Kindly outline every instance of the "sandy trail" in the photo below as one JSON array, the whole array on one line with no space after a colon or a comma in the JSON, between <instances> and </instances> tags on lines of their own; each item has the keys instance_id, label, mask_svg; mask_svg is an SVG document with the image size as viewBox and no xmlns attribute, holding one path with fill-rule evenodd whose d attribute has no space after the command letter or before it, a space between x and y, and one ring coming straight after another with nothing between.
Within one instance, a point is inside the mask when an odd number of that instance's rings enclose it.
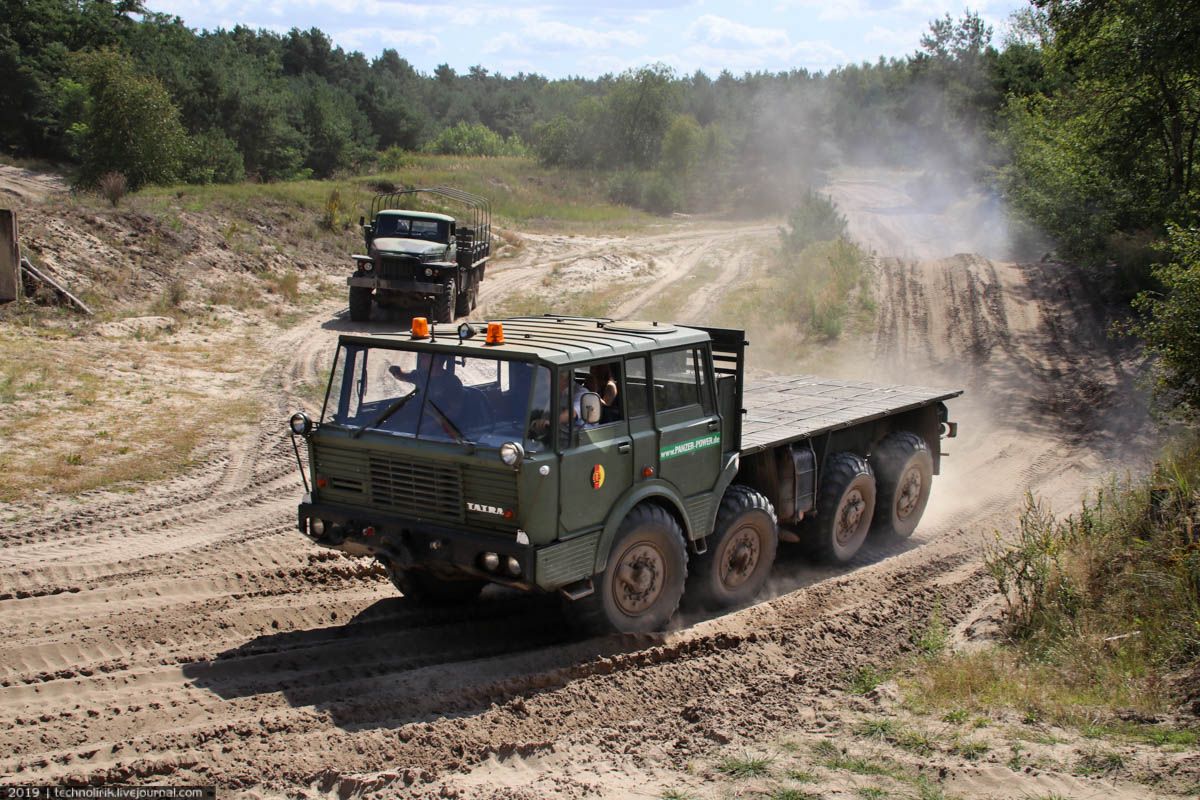
<instances>
[{"instance_id":1,"label":"sandy trail","mask_svg":"<svg viewBox=\"0 0 1200 800\"><path fill-rule=\"evenodd\" d=\"M909 543L868 547L848 569L821 568L785 552L773 578L774 600L660 636L574 640L565 632L556 600L489 589L478 607L425 613L410 609L373 565L314 548L293 531L294 508L301 491L283 421L340 330L357 329L327 306L279 339L252 392L271 399L275 416L183 477L126 494L100 493L27 513L0 534L0 612L7 633L0 647L0 776L7 780L216 784L257 794L462 796L557 797L656 795L689 761L726 742L763 741L830 708L829 690L862 664L894 660L936 607L952 623L968 618L992 595L979 558L982 536L1009 525L1023 492L1036 489L1063 506L1072 503L1099 472L1121 466L1119 444L1138 429L1112 423L1140 413L1127 355L1104 336L1106 317L1089 309L1077 275L1049 267L995 263L977 255L939 260L881 259L879 327L845 374L964 386L969 394L951 409L964 434L953 442L925 524ZM639 238L528 237L524 253L491 269L480 300L483 308L519 291L558 264L637 252L655 257L656 273L618 306L619 316L634 315L678 288L704 255L728 248L717 269L695 285L678 318L698 319L730 281L749 267L738 244L770 234L774 226L696 227Z\"/></svg>"},{"instance_id":2,"label":"sandy trail","mask_svg":"<svg viewBox=\"0 0 1200 800\"><path fill-rule=\"evenodd\" d=\"M59 176L45 173L41 173L15 166L0 163L0 201L14 198L21 201L41 200L55 194L65 193L68 189L66 182Z\"/></svg>"}]
</instances>

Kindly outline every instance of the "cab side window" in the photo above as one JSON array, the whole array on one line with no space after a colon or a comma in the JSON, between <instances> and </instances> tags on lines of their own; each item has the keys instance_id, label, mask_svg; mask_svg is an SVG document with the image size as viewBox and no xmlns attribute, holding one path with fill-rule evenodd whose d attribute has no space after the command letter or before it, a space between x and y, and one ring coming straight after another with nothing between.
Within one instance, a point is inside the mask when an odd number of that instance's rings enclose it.
<instances>
[{"instance_id":1,"label":"cab side window","mask_svg":"<svg viewBox=\"0 0 1200 800\"><path fill-rule=\"evenodd\" d=\"M650 403L647 364L647 358L643 357L628 358L625 363L625 388L627 399L626 405L629 418L635 418L649 416L650 412Z\"/></svg>"},{"instance_id":2,"label":"cab side window","mask_svg":"<svg viewBox=\"0 0 1200 800\"><path fill-rule=\"evenodd\" d=\"M701 406L705 413L711 413L712 407L711 391L708 383L703 350L699 348L654 353L653 358L654 401L656 410L660 412L697 405Z\"/></svg>"}]
</instances>

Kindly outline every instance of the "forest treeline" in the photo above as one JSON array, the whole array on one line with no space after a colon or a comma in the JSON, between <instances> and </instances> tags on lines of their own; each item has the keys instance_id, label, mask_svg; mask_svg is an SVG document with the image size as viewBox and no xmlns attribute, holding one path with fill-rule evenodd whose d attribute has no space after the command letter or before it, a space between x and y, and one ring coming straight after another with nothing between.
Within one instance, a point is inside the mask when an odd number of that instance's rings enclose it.
<instances>
[{"instance_id":1,"label":"forest treeline","mask_svg":"<svg viewBox=\"0 0 1200 800\"><path fill-rule=\"evenodd\" d=\"M611 200L657 211L731 209L755 212L793 209L828 166L849 162L884 162L973 178L1003 194L1016 212L1051 237L1062 255L1116 267L1131 289L1155 288L1140 301L1149 335L1169 329L1200 337L1200 308L1171 300L1196 293L1200 106L1200 11L1195 0L1031 0L999 40L976 13L933 20L917 51L906 57L846 65L818 75L805 71L679 75L661 64L590 79L496 74L479 65L461 74L445 64L424 75L393 49L372 58L336 47L322 31L192 30L176 17L150 12L137 0L0 0L0 146L7 155L72 163L82 186L118 172L135 188L149 183L275 181L398 167L411 150L477 156L528 155L547 165L592 170L604 176ZM1158 348L1166 363L1185 364L1170 386L1200 408L1200 386L1185 362L1200 354L1200 341L1187 351Z\"/></svg>"},{"instance_id":2,"label":"forest treeline","mask_svg":"<svg viewBox=\"0 0 1200 800\"><path fill-rule=\"evenodd\" d=\"M493 74L480 65L460 74L445 64L424 75L393 49L372 58L336 47L322 31L191 30L178 18L146 11L139 0L3 0L0 31L0 102L9 112L0 120L0 144L12 155L75 162L85 183L112 169L126 173L132 184L184 181L280 180L326 176L399 159L395 149L471 155L532 155L547 164L610 171L615 199L663 210L710 207L740 189L747 202L771 208L785 188L848 153L902 159L911 151L948 153L975 160L975 135L990 128L1007 95L1027 96L1045 89L1038 51L1026 45L993 48L990 32L975 15L935 21L921 50L910 57L842 67L824 76L803 70L775 73L678 75L660 64L592 79Z\"/></svg>"}]
</instances>

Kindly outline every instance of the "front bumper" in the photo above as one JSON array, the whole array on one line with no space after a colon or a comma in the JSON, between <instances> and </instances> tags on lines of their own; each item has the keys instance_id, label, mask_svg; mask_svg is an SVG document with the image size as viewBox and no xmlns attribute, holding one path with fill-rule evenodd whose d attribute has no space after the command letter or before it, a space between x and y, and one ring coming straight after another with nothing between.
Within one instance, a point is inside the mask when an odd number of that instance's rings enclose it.
<instances>
[{"instance_id":1,"label":"front bumper","mask_svg":"<svg viewBox=\"0 0 1200 800\"><path fill-rule=\"evenodd\" d=\"M441 295L446 293L448 286L442 283L412 279L381 278L373 276L352 276L347 279L347 285L353 287L361 287L425 295Z\"/></svg>"},{"instance_id":2,"label":"front bumper","mask_svg":"<svg viewBox=\"0 0 1200 800\"><path fill-rule=\"evenodd\" d=\"M388 559L398 567L464 574L527 590L537 588L550 591L571 585L591 577L594 572L601 531L597 530L545 545L523 544L502 534L482 533L360 509L305 501L298 507L298 530L314 543L358 555L371 555ZM482 568L480 559L485 552L499 555L502 567L497 572ZM520 564L520 576L514 577L505 573L503 564L509 556ZM311 519L322 519L327 529L318 537L311 532Z\"/></svg>"},{"instance_id":3,"label":"front bumper","mask_svg":"<svg viewBox=\"0 0 1200 800\"><path fill-rule=\"evenodd\" d=\"M421 521L327 504L304 502L298 508L298 530L316 544L359 554L369 554L385 558L401 568L421 568L436 572L453 572L462 573L521 588L532 588L535 583L536 552L534 547L495 533L477 533ZM501 557L501 570L494 572L483 569L480 559L484 553L494 553ZM521 566L520 575L515 577L505 573L504 562L508 556L515 558ZM322 519L326 530L319 536L312 534L311 519Z\"/></svg>"}]
</instances>

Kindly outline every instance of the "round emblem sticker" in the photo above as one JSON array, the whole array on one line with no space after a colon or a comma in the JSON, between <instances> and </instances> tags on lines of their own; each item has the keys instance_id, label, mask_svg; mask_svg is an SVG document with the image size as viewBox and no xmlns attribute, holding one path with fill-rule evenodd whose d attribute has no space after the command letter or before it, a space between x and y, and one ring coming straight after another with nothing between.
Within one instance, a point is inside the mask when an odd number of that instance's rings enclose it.
<instances>
[{"instance_id":1,"label":"round emblem sticker","mask_svg":"<svg viewBox=\"0 0 1200 800\"><path fill-rule=\"evenodd\" d=\"M597 463L593 468L591 478L593 488L598 490L603 486L605 479L605 471L603 465Z\"/></svg>"}]
</instances>

